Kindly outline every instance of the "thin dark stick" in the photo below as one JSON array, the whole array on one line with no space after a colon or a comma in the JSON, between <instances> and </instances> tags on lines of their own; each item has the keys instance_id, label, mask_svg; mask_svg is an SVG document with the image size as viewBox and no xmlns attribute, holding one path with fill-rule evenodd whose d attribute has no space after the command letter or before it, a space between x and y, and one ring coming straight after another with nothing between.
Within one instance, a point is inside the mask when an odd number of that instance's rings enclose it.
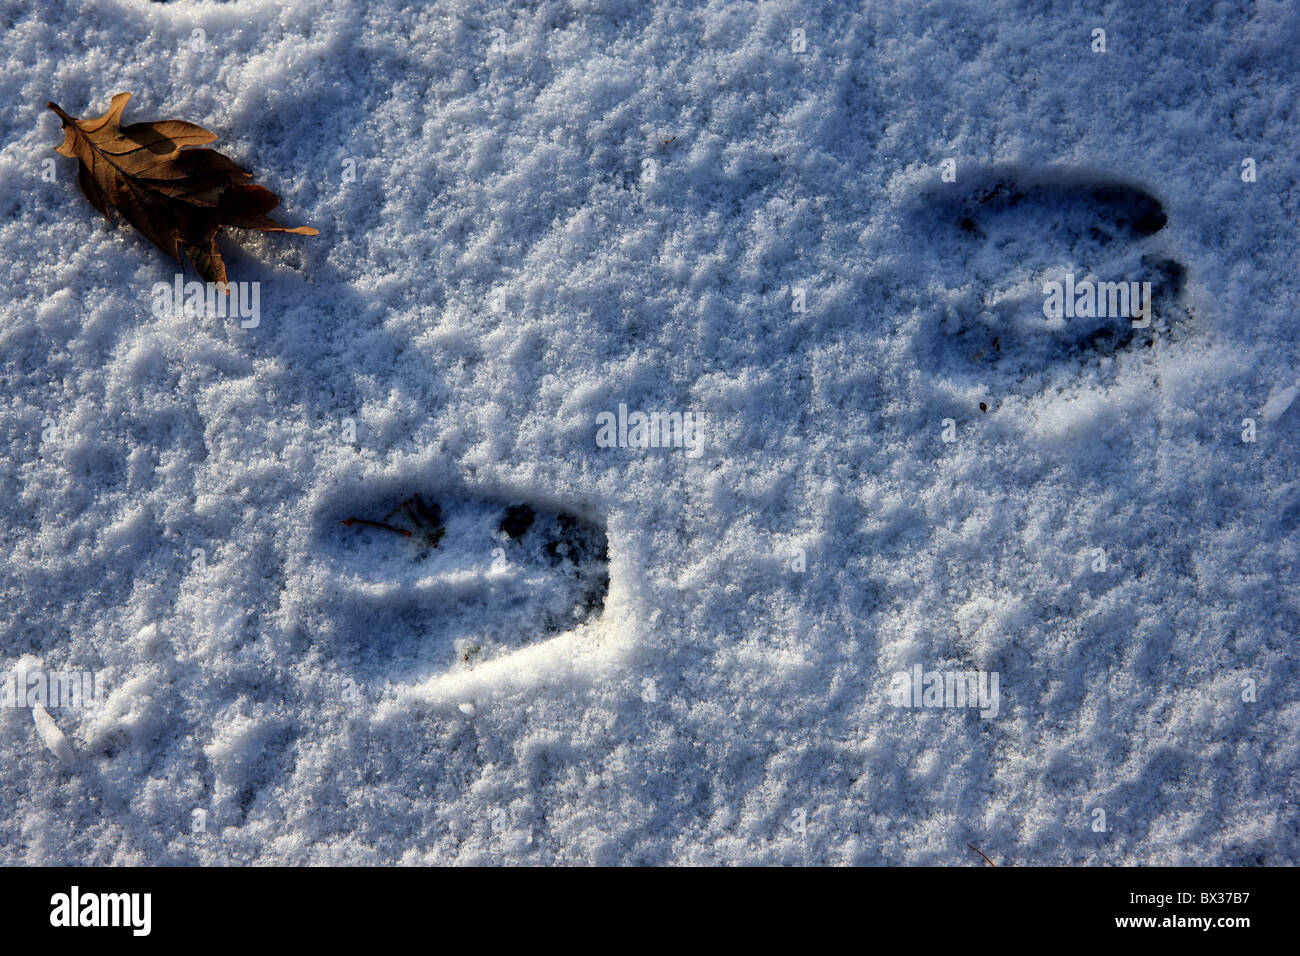
<instances>
[{"instance_id":1,"label":"thin dark stick","mask_svg":"<svg viewBox=\"0 0 1300 956\"><path fill-rule=\"evenodd\" d=\"M979 854L991 867L996 865L981 851L976 847L968 843L968 848Z\"/></svg>"},{"instance_id":2,"label":"thin dark stick","mask_svg":"<svg viewBox=\"0 0 1300 956\"><path fill-rule=\"evenodd\" d=\"M340 522L344 527L350 527L355 524L387 530L404 536L411 537L411 531L385 523L361 518L351 517Z\"/></svg>"}]
</instances>

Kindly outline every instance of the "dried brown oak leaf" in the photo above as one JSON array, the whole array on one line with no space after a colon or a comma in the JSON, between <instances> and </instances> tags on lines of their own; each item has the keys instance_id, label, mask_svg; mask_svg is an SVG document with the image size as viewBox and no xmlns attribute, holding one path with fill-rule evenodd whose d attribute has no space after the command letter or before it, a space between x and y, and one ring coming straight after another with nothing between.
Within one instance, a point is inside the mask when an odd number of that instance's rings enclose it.
<instances>
[{"instance_id":1,"label":"dried brown oak leaf","mask_svg":"<svg viewBox=\"0 0 1300 956\"><path fill-rule=\"evenodd\" d=\"M55 151L79 161L79 184L88 201L111 221L113 208L157 246L180 262L181 249L205 282L227 283L227 272L215 242L223 226L317 236L317 230L306 225L290 229L265 215L280 203L280 198L266 188L246 182L253 176L213 149L181 149L214 141L218 136L192 123L175 120L120 125L121 115L131 93L116 93L105 116L88 120L76 120L51 101L47 105L62 121L66 139Z\"/></svg>"}]
</instances>

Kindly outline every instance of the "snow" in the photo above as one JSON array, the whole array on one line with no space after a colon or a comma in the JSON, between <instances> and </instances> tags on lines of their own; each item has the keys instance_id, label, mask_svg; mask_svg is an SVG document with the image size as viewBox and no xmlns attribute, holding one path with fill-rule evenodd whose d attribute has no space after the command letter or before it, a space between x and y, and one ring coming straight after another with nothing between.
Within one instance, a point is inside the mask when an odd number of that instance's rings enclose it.
<instances>
[{"instance_id":1,"label":"snow","mask_svg":"<svg viewBox=\"0 0 1300 956\"><path fill-rule=\"evenodd\" d=\"M1293 4L1133 4L1085 13L1059 2L808 4L793 0L473 2L2 0L0 314L4 638L0 676L27 665L101 674L110 693L96 708L0 708L0 862L55 864L391 863L982 864L969 842L1001 864L1237 864L1298 863L1297 534L1300 518L1296 257L1299 9ZM98 116L118 91L133 92L125 120L190 119L219 134L215 144L283 198L278 220L320 229L319 237L242 233L222 241L231 281L259 282L259 320L153 312L150 291L178 269L129 227L107 225L80 195L48 99L78 117ZM1067 275L1156 286L1153 326L1044 320L1042 284ZM915 669L998 674L998 712L891 704L891 678ZM620 409L694 415L703 449L597 445L598 417ZM1152 234L1134 225L1149 195L1169 219ZM412 495L442 511L434 522L412 519Z\"/></svg>"},{"instance_id":2,"label":"snow","mask_svg":"<svg viewBox=\"0 0 1300 956\"><path fill-rule=\"evenodd\" d=\"M40 739L66 769L75 765L75 755L68 741L43 705L38 703L33 705L31 709L37 733Z\"/></svg>"}]
</instances>

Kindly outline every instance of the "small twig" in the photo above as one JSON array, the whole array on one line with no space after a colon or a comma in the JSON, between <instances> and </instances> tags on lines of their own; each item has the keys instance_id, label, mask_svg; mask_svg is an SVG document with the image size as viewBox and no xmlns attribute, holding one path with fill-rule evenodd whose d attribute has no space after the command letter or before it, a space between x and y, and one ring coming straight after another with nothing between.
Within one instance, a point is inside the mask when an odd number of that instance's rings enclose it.
<instances>
[{"instance_id":1,"label":"small twig","mask_svg":"<svg viewBox=\"0 0 1300 956\"><path fill-rule=\"evenodd\" d=\"M387 530L405 536L410 537L412 533L408 530L401 528L382 522L359 518L351 517L340 522L344 527L350 527L355 524Z\"/></svg>"},{"instance_id":2,"label":"small twig","mask_svg":"<svg viewBox=\"0 0 1300 956\"><path fill-rule=\"evenodd\" d=\"M967 847L980 855L991 867L996 865L985 854L972 844L968 843Z\"/></svg>"}]
</instances>

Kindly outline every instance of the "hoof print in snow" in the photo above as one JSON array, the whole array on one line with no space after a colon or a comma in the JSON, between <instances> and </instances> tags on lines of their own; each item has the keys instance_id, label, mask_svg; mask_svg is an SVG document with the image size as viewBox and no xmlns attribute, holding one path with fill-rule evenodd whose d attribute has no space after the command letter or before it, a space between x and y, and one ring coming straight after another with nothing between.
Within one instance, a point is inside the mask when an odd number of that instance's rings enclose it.
<instances>
[{"instance_id":1,"label":"hoof print in snow","mask_svg":"<svg viewBox=\"0 0 1300 956\"><path fill-rule=\"evenodd\" d=\"M417 678L487 660L573 628L602 613L609 585L606 532L598 523L566 510L506 497L488 496L460 491L340 496L324 509L314 549L327 574L327 615L345 663L366 676L394 679Z\"/></svg>"},{"instance_id":2,"label":"hoof print in snow","mask_svg":"<svg viewBox=\"0 0 1300 956\"><path fill-rule=\"evenodd\" d=\"M1022 378L1028 391L1067 384L1085 367L1112 368L1102 361L1124 351L1152 347L1158 338L1175 339L1188 314L1183 304L1184 267L1161 250L1168 216L1157 198L1137 186L1078 173L1046 173L1036 176L1005 168L994 168L958 177L958 182L927 188L915 208L913 228L926 236L938 277L947 288L917 343L918 359L938 375L976 379L992 374Z\"/></svg>"}]
</instances>

